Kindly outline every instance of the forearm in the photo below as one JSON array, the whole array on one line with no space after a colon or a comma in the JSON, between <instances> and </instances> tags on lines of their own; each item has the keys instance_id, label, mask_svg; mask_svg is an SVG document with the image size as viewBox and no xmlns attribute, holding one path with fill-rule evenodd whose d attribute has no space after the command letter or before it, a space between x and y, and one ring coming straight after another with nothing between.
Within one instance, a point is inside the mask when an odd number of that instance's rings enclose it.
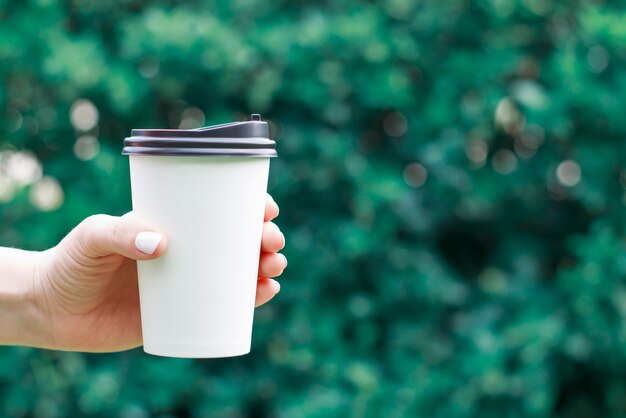
<instances>
[{"instance_id":1,"label":"forearm","mask_svg":"<svg viewBox=\"0 0 626 418\"><path fill-rule=\"evenodd\" d=\"M0 247L0 345L35 345L41 322L34 298L33 285L40 253Z\"/></svg>"}]
</instances>

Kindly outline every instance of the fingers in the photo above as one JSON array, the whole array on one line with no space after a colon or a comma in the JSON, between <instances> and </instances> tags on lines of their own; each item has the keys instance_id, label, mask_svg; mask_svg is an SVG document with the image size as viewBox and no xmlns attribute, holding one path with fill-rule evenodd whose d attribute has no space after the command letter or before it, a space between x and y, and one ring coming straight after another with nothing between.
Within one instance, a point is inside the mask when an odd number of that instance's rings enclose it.
<instances>
[{"instance_id":1,"label":"fingers","mask_svg":"<svg viewBox=\"0 0 626 418\"><path fill-rule=\"evenodd\" d=\"M267 194L266 201L264 220L269 221L277 217L279 213L279 208L278 206L271 196L271 195Z\"/></svg>"},{"instance_id":2,"label":"fingers","mask_svg":"<svg viewBox=\"0 0 626 418\"><path fill-rule=\"evenodd\" d=\"M276 281L272 279L266 278L259 278L257 283L256 298L255 306L257 307L263 305L274 297L280 290L280 284Z\"/></svg>"},{"instance_id":3,"label":"fingers","mask_svg":"<svg viewBox=\"0 0 626 418\"><path fill-rule=\"evenodd\" d=\"M256 307L261 306L273 298L280 290L280 283L270 278L280 276L287 265L287 258L282 254L276 252L285 247L285 237L277 226L270 221L279 215L279 207L268 193L265 208L265 222L263 228L261 248L262 253L260 258L259 269L259 276L256 295Z\"/></svg>"},{"instance_id":4,"label":"fingers","mask_svg":"<svg viewBox=\"0 0 626 418\"><path fill-rule=\"evenodd\" d=\"M274 253L284 248L285 244L285 238L281 231L274 223L270 222L265 222L263 229L261 247L261 252Z\"/></svg>"},{"instance_id":5,"label":"fingers","mask_svg":"<svg viewBox=\"0 0 626 418\"><path fill-rule=\"evenodd\" d=\"M86 256L95 258L114 254L119 254L131 259L142 260L156 258L163 254L168 246L166 237L144 222L136 218L131 213L121 217L117 217L105 215L94 215L81 222L63 241L77 246ZM266 253L261 255L256 296L256 306L262 305L274 297L280 290L280 283L268 277L275 277L281 274L287 265L287 261L284 255L274 253L284 247L284 237L276 225L267 221L264 226L262 250Z\"/></svg>"},{"instance_id":6,"label":"fingers","mask_svg":"<svg viewBox=\"0 0 626 418\"><path fill-rule=\"evenodd\" d=\"M78 241L88 256L99 257L114 253L120 254L133 259L150 259L158 257L165 251L167 244L167 238L152 227L129 213L122 217L116 217L105 215L94 215L84 220L66 239ZM266 253L274 253L285 247L285 237L277 226L271 222L265 222L263 228L261 250ZM278 209L275 203L268 201L267 211L272 216Z\"/></svg>"},{"instance_id":7,"label":"fingers","mask_svg":"<svg viewBox=\"0 0 626 418\"><path fill-rule=\"evenodd\" d=\"M269 278L276 277L282 274L287 265L287 258L282 254L273 253L269 254L262 254L260 259L259 270L259 277L264 277Z\"/></svg>"},{"instance_id":8,"label":"fingers","mask_svg":"<svg viewBox=\"0 0 626 418\"><path fill-rule=\"evenodd\" d=\"M130 213L122 217L117 217L105 215L94 215L84 220L66 239L71 240L76 240L81 250L89 257L100 257L112 254L120 254L126 257L137 260L143 260L156 258L163 254L167 245L166 237L144 222L136 218Z\"/></svg>"}]
</instances>

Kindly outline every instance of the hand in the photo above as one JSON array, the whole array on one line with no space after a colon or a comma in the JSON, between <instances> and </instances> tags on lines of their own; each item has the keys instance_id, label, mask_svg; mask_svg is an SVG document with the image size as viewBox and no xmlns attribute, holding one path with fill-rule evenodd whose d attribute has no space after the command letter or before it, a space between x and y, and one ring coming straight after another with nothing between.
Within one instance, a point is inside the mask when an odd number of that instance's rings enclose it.
<instances>
[{"instance_id":1,"label":"hand","mask_svg":"<svg viewBox=\"0 0 626 418\"><path fill-rule=\"evenodd\" d=\"M139 233L154 231L151 227L135 217L132 212L121 217L98 215L87 218L71 232L55 247L43 253L34 274L33 299L41 312L43 341L38 344L47 348L76 351L106 352L128 349L142 345L142 340L136 265L135 260L150 260L158 257L166 251L167 239L163 236L158 240L160 234L141 234L153 240L137 239ZM276 252L284 248L284 237L276 225L270 221L278 215L278 207L268 194L266 205L256 297L256 306L266 303L281 289L279 283L269 278L279 276L287 264L286 257Z\"/></svg>"}]
</instances>

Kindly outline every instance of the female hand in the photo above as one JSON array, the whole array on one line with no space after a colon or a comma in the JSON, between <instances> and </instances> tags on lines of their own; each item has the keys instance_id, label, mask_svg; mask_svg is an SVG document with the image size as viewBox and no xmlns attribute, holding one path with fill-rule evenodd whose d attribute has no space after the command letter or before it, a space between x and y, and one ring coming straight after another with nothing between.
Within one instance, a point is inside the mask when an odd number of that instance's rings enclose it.
<instances>
[{"instance_id":1,"label":"female hand","mask_svg":"<svg viewBox=\"0 0 626 418\"><path fill-rule=\"evenodd\" d=\"M120 217L97 215L87 218L63 239L56 247L39 254L40 258L34 273L32 299L37 307L42 324L39 328L40 335L34 345L46 348L77 351L103 352L124 350L142 345L140 314L136 264L135 260L149 260L161 256L167 249L167 239L131 213ZM270 221L278 215L279 208L268 194L266 205L256 297L256 306L266 303L280 290L280 284L271 278L280 275L287 264L286 258L277 252L285 246L284 237L276 225Z\"/></svg>"}]
</instances>

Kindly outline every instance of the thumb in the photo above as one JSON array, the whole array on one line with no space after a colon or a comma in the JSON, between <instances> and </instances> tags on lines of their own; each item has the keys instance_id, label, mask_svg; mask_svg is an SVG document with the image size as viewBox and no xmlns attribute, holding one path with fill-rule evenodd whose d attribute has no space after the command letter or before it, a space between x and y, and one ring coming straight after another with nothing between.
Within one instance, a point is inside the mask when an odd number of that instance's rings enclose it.
<instances>
[{"instance_id":1,"label":"thumb","mask_svg":"<svg viewBox=\"0 0 626 418\"><path fill-rule=\"evenodd\" d=\"M87 218L70 233L66 239L77 241L78 247L87 256L95 258L113 254L119 254L135 260L144 260L156 258L163 254L168 243L165 236L130 212L122 217L117 217L105 215L94 215Z\"/></svg>"}]
</instances>

